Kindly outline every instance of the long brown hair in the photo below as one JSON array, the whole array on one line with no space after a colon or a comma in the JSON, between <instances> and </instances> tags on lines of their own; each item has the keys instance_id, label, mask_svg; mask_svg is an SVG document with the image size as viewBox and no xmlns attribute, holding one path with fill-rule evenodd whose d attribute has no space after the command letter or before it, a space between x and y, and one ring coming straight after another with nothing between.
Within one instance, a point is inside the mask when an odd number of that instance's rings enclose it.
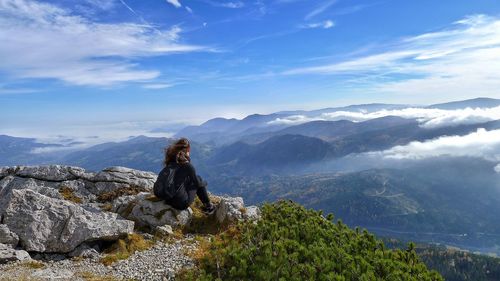
<instances>
[{"instance_id":1,"label":"long brown hair","mask_svg":"<svg viewBox=\"0 0 500 281\"><path fill-rule=\"evenodd\" d=\"M180 164L184 164L190 162L190 158L187 154L188 149L190 149L190 143L188 139L186 138L181 138L164 149L165 155L164 165L166 166L167 165L171 162L176 162Z\"/></svg>"}]
</instances>

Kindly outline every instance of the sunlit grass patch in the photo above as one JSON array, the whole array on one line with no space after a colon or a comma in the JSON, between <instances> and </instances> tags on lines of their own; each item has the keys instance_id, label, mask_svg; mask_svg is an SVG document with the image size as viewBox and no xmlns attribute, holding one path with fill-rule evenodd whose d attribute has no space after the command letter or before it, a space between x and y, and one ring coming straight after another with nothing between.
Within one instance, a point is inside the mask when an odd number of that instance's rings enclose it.
<instances>
[{"instance_id":1,"label":"sunlit grass patch","mask_svg":"<svg viewBox=\"0 0 500 281\"><path fill-rule=\"evenodd\" d=\"M82 203L82 199L75 195L72 189L66 186L63 186L59 188L59 192L65 200L75 203L79 204Z\"/></svg>"},{"instance_id":2,"label":"sunlit grass patch","mask_svg":"<svg viewBox=\"0 0 500 281\"><path fill-rule=\"evenodd\" d=\"M128 234L127 238L118 240L105 251L106 256L100 259L101 263L108 266L119 260L123 260L128 258L136 252L146 250L150 248L154 245L154 241L145 240L143 236L138 234Z\"/></svg>"}]
</instances>

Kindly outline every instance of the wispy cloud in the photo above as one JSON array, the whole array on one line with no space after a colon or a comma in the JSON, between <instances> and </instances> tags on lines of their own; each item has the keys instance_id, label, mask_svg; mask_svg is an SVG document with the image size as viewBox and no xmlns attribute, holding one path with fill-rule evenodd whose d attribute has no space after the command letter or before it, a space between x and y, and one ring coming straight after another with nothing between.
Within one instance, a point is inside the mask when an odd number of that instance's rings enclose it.
<instances>
[{"instance_id":1,"label":"wispy cloud","mask_svg":"<svg viewBox=\"0 0 500 281\"><path fill-rule=\"evenodd\" d=\"M404 118L415 119L419 121L422 127L427 128L434 128L446 126L451 126L463 124L476 124L496 120L500 120L500 106L491 108L469 108L453 110L432 109L424 108L407 108L395 110L381 110L372 112L350 111L337 111L326 113L316 116L312 116L298 115L275 119L268 124L280 124L293 125L318 120L332 121L339 120L348 120L358 122L388 116L398 116Z\"/></svg>"},{"instance_id":2,"label":"wispy cloud","mask_svg":"<svg viewBox=\"0 0 500 281\"><path fill-rule=\"evenodd\" d=\"M52 4L25 0L6 0L0 2L0 56L2 60L0 70L19 78L53 78L77 85L91 85L106 86L122 82L147 81L159 76L161 72L154 70L141 70L139 64L133 60L138 58L197 51L207 51L207 47L179 43L181 30L177 25L167 30L161 31L150 25L125 22L121 23L99 23L80 15L76 15L71 11Z\"/></svg>"},{"instance_id":3,"label":"wispy cloud","mask_svg":"<svg viewBox=\"0 0 500 281\"><path fill-rule=\"evenodd\" d=\"M380 93L407 94L413 95L454 93L456 97L472 93L478 96L499 96L500 80L497 75L500 71L500 19L483 15L473 15L456 22L449 29L401 39L388 47L382 52L372 54L338 62L286 70L282 74L286 75L313 74L322 75L345 74L363 77L372 77L368 85L372 90Z\"/></svg>"},{"instance_id":4,"label":"wispy cloud","mask_svg":"<svg viewBox=\"0 0 500 281\"><path fill-rule=\"evenodd\" d=\"M328 0L326 1L325 1L316 7L305 16L305 19L308 20L322 13L332 6L339 1L337 0Z\"/></svg>"},{"instance_id":5,"label":"wispy cloud","mask_svg":"<svg viewBox=\"0 0 500 281\"><path fill-rule=\"evenodd\" d=\"M338 15L338 16L351 14L354 13L358 12L370 7L371 7L382 4L380 3L382 2L375 2L377 3L363 4L355 5L339 9L335 10L333 13L333 15Z\"/></svg>"},{"instance_id":6,"label":"wispy cloud","mask_svg":"<svg viewBox=\"0 0 500 281\"><path fill-rule=\"evenodd\" d=\"M83 1L93 6L102 10L108 10L114 7L116 2L115 0L85 0Z\"/></svg>"},{"instance_id":7,"label":"wispy cloud","mask_svg":"<svg viewBox=\"0 0 500 281\"><path fill-rule=\"evenodd\" d=\"M175 7L178 8L182 7L181 2L180 4L179 0L166 0L167 3L169 3Z\"/></svg>"},{"instance_id":8,"label":"wispy cloud","mask_svg":"<svg viewBox=\"0 0 500 281\"><path fill-rule=\"evenodd\" d=\"M202 0L203 2L208 4L214 7L228 8L233 9L237 9L245 7L245 4L241 1L231 1L225 2L221 1L203 0Z\"/></svg>"},{"instance_id":9,"label":"wispy cloud","mask_svg":"<svg viewBox=\"0 0 500 281\"><path fill-rule=\"evenodd\" d=\"M155 90L169 88L174 86L174 84L160 83L157 83L153 84L149 84L143 85L143 88L148 89Z\"/></svg>"},{"instance_id":10,"label":"wispy cloud","mask_svg":"<svg viewBox=\"0 0 500 281\"><path fill-rule=\"evenodd\" d=\"M17 94L32 93L40 91L38 89L26 88L13 88L5 87L0 84L0 95L5 94Z\"/></svg>"},{"instance_id":11,"label":"wispy cloud","mask_svg":"<svg viewBox=\"0 0 500 281\"><path fill-rule=\"evenodd\" d=\"M327 29L331 28L335 26L335 23L331 20L324 20L326 21L311 23L305 24L298 26L301 28L309 29L320 28Z\"/></svg>"}]
</instances>

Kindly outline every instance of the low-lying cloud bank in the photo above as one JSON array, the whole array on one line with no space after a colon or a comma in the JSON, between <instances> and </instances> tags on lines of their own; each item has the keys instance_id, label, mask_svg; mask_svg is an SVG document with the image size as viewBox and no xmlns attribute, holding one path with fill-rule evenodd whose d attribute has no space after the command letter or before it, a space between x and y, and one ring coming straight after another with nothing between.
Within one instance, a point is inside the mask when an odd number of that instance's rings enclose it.
<instances>
[{"instance_id":1,"label":"low-lying cloud bank","mask_svg":"<svg viewBox=\"0 0 500 281\"><path fill-rule=\"evenodd\" d=\"M88 148L88 147L108 142L122 142L141 135L151 137L166 137L168 138L173 136L177 128L185 126L185 124L173 123L171 121L155 120L149 121L127 121L116 123L84 124L76 124L72 126L60 126L51 130L46 130L46 128L39 128L33 127L21 129L16 128L3 130L2 132L10 136L19 137L34 138L39 143L61 145L51 147L35 148L30 152L34 154L62 152Z\"/></svg>"},{"instance_id":2,"label":"low-lying cloud bank","mask_svg":"<svg viewBox=\"0 0 500 281\"><path fill-rule=\"evenodd\" d=\"M403 118L416 119L420 122L421 126L425 128L433 128L466 124L476 124L500 119L500 106L492 108L469 108L453 110L434 109L424 108L409 108L393 110L381 110L373 112L353 111L339 111L324 113L318 116L314 117L303 115L295 115L282 118L278 118L267 123L270 125L296 125L312 121L321 120L327 121L346 120L357 122L388 116L398 116Z\"/></svg>"},{"instance_id":3,"label":"low-lying cloud bank","mask_svg":"<svg viewBox=\"0 0 500 281\"><path fill-rule=\"evenodd\" d=\"M402 146L396 146L387 150L376 152L370 152L365 154L369 156L381 156L386 159L417 160L435 157L447 156L458 157L473 157L482 158L489 161L500 162L500 130L492 130L488 131L484 129L478 129L476 132L462 136L443 136L435 139L422 142L418 141L414 141ZM495 167L495 171L500 173L500 163Z\"/></svg>"}]
</instances>

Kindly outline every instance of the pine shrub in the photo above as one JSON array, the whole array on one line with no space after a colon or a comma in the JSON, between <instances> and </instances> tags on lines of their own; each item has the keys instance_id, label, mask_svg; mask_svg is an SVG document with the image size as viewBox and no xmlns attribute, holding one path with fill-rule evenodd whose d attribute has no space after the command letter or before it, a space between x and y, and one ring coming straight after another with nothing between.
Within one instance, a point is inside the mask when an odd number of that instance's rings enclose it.
<instances>
[{"instance_id":1,"label":"pine shrub","mask_svg":"<svg viewBox=\"0 0 500 281\"><path fill-rule=\"evenodd\" d=\"M262 219L256 223L248 222L241 223L216 236L211 243L207 245L198 261L198 266L181 274L180 280L284 280L288 281L301 280L354 280L358 281L371 280L406 280L425 281L444 280L437 272L428 270L415 253L414 245L410 243L407 250L388 250L381 241L365 230L352 230L340 221L333 222L333 215L323 216L321 211L309 210L298 204L288 201L280 201L272 204L264 204L262 208Z\"/></svg>"}]
</instances>

